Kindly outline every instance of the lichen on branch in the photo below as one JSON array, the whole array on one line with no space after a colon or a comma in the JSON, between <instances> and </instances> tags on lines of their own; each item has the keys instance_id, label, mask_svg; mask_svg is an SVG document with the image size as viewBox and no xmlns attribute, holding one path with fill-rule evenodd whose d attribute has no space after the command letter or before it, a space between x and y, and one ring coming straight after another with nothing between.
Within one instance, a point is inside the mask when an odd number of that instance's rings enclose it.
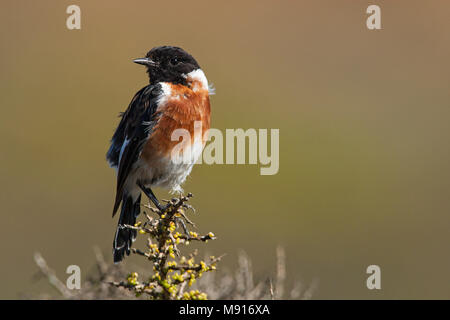
<instances>
[{"instance_id":1,"label":"lichen on branch","mask_svg":"<svg viewBox=\"0 0 450 320\"><path fill-rule=\"evenodd\" d=\"M201 235L196 232L188 231L187 225L195 226L193 222L185 215L188 210L196 211L187 203L192 196L191 192L189 194L167 201L168 205L163 212L149 205L144 206L155 216L151 216L144 211L146 222L138 222L134 225L124 225L120 227L136 230L139 235L147 236L147 245L145 251L132 247L131 252L147 259L152 265L152 274L149 278L141 280L136 272L129 273L127 279L119 282L110 282L112 286L125 288L133 292L138 296L145 294L151 299L170 299L203 300L207 298L206 293L195 290L187 290L206 272L216 270L216 266L222 257L211 256L206 261L197 259L197 250L192 251L187 257L180 254L179 246L188 246L191 241L207 242L216 238L212 231L205 235Z\"/></svg>"}]
</instances>

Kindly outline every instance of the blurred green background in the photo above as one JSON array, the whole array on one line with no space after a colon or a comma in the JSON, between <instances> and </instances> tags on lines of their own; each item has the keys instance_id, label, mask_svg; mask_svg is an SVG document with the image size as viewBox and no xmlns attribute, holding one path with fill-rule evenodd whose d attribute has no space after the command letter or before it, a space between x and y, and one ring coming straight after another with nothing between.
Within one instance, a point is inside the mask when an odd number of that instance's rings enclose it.
<instances>
[{"instance_id":1,"label":"blurred green background","mask_svg":"<svg viewBox=\"0 0 450 320\"><path fill-rule=\"evenodd\" d=\"M195 194L193 202L199 214L195 219L201 231L212 231L220 238L209 245L209 253L228 253L222 265L234 269L237 249L244 249L253 260L256 276L265 277L275 272L275 246L286 247L289 281L300 280L306 285L319 278L314 298L362 298L450 298L449 214L450 204L450 124L449 61L450 3L442 1L331 1L127 1L47 1L3 0L0 6L1 66L0 168L1 236L0 298L18 298L20 292L39 292L43 284L30 281L36 269L31 255L39 250L63 280L68 264L80 265L84 276L94 262L93 245L99 245L111 261L111 245L117 219L111 219L116 173L104 162L109 140L118 122L117 114L126 108L134 93L148 82L143 68L131 62L154 46L167 44L181 46L195 56L218 92L211 98L213 128L280 128L280 172L274 176L260 176L257 165L202 165L195 167L184 189ZM369 31L366 27L366 7L375 3L381 6L383 30ZM81 6L82 29L71 31L66 28L66 7L72 3ZM366 267L372 264L381 265L381 291L366 289ZM158 197L168 197L166 191L156 190ZM130 257L125 264L137 263L136 257Z\"/></svg>"}]
</instances>

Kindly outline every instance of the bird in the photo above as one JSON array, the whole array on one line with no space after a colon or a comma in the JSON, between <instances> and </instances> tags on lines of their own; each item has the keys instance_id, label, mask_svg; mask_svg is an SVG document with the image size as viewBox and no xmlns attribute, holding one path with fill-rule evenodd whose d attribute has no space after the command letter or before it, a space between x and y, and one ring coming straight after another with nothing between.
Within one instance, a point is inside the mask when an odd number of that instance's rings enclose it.
<instances>
[{"instance_id":1,"label":"bird","mask_svg":"<svg viewBox=\"0 0 450 320\"><path fill-rule=\"evenodd\" d=\"M144 57L133 60L137 64L145 66L150 82L135 94L125 112L120 114L120 121L112 137L106 157L110 166L116 169L117 177L116 194L112 216L121 208L118 223L113 242L113 263L118 263L130 254L130 248L137 235L136 230L122 227L124 225L134 225L140 212L141 200L141 190L162 213L169 205L163 206L159 201L151 188L158 187L174 192L182 192L181 186L189 175L196 160L200 157L207 140L207 133L210 127L210 116L211 110L209 97L211 89L205 74L194 57L181 48L173 46L159 46L151 49ZM181 161L173 156L173 151L179 143L179 139L172 139L172 133L178 128L190 133L191 138L186 141L184 146L191 151L189 161ZM194 138L195 122L201 125L201 138Z\"/></svg>"}]
</instances>

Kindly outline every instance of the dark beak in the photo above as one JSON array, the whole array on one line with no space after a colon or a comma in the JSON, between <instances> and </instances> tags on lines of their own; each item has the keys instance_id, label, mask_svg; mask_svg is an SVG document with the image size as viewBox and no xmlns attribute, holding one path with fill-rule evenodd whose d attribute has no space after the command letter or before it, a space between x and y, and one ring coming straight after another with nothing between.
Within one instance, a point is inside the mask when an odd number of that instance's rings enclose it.
<instances>
[{"instance_id":1,"label":"dark beak","mask_svg":"<svg viewBox=\"0 0 450 320\"><path fill-rule=\"evenodd\" d=\"M149 66L156 66L157 64L155 62L148 58L139 58L134 60L133 61L133 62L139 64Z\"/></svg>"}]
</instances>

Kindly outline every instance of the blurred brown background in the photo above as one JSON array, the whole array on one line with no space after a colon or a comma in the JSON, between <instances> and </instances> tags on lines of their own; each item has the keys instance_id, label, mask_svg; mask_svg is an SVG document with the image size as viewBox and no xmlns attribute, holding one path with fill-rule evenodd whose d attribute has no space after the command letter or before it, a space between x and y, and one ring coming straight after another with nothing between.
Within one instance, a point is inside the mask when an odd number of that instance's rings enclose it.
<instances>
[{"instance_id":1,"label":"blurred brown background","mask_svg":"<svg viewBox=\"0 0 450 320\"><path fill-rule=\"evenodd\" d=\"M222 265L233 269L238 249L245 249L253 260L256 276L264 277L274 272L276 245L283 245L287 252L289 279L308 283L317 278L320 282L314 298L389 298L450 298L450 257L448 247L450 239L449 66L450 3L442 1L243 1L212 2L208 1L47 1L3 0L0 9L1 59L0 175L1 237L0 298L18 298L20 292L39 292L45 284L30 281L36 269L31 256L39 250L62 279L69 264L81 265L84 276L93 263L93 245L99 245L109 258L116 219L111 219L116 173L106 165L105 154L120 111L124 110L135 92L148 82L143 68L130 62L155 46L166 44L181 46L195 56L218 91L212 98L212 126L218 128L280 128L280 174L260 177L258 165L202 165L195 168L184 190L194 193L193 203L200 215L195 219L201 231L212 231L220 237L208 248L215 254L228 253ZM366 27L366 9L369 4L381 5L383 31L369 31ZM71 31L66 28L66 7L72 3L81 6L83 29ZM380 265L382 272L382 291L366 289L366 267L372 264ZM168 197L163 190L155 190L160 197ZM126 263L135 263L133 256Z\"/></svg>"}]
</instances>

